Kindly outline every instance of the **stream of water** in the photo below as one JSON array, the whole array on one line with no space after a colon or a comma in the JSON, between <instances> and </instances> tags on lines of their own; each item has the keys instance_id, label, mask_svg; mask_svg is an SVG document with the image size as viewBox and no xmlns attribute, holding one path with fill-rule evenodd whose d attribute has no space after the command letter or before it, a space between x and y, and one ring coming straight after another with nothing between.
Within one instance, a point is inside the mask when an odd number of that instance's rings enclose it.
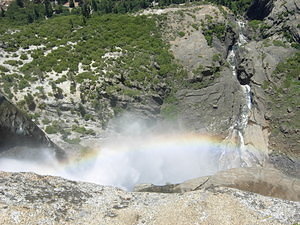
<instances>
[{"instance_id":1,"label":"stream of water","mask_svg":"<svg viewBox=\"0 0 300 225\"><path fill-rule=\"evenodd\" d=\"M232 141L232 139L238 139L236 144L236 148L235 152L228 152L228 149L232 148L225 148L221 154L220 161L224 161L223 163L221 162L221 169L226 169L234 167L240 167L247 166L247 160L245 155L246 149L244 138L244 133L247 126L250 113L252 105L251 94L251 89L249 85L241 85L242 90L244 98L244 103L240 107L240 111L237 119L234 124L230 128L230 133L224 141ZM245 23L239 20L237 21L238 29L238 38L236 43L232 47L229 52L227 57L227 61L231 68L233 76L237 79L237 53L238 49L247 43L247 39L243 33L244 27L245 27Z\"/></svg>"}]
</instances>

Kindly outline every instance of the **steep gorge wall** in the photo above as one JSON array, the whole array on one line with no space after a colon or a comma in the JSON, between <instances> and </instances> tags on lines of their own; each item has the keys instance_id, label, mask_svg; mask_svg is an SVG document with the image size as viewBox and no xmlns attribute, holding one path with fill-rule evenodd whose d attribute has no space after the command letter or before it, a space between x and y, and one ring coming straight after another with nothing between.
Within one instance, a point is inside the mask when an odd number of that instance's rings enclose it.
<instances>
[{"instance_id":1,"label":"steep gorge wall","mask_svg":"<svg viewBox=\"0 0 300 225\"><path fill-rule=\"evenodd\" d=\"M297 100L300 94L297 90L292 93L290 88L284 88L282 93L273 93L272 89L280 90L282 85L288 78L288 70L280 75L280 79L275 76L276 67L298 52L300 28L299 5L298 1L289 1L255 0L246 15L249 19L242 30L247 41L240 45L236 51L235 65L236 69L236 77L232 76L232 71L226 62L229 51L238 40L239 32L236 18L225 8L215 8L211 6L203 6L198 8L182 9L183 14L175 11L167 13L167 20L165 32L166 39L170 42L172 51L175 57L188 72L188 77L185 82L174 95L177 100L174 104L178 114L178 118L186 128L202 132L207 132L226 137L230 134L231 127L239 120L240 111L244 104L244 95L241 85L249 85L251 89L251 108L246 128L242 131L245 151L249 154L270 156L273 162L273 153L280 152L281 156L275 160L281 162L278 164L290 164L291 168L284 168L291 174L296 175L299 165L297 160L290 163L286 161L289 157L298 158L300 146L297 138L299 134ZM182 32L182 36L172 37L174 30ZM221 35L217 30L222 26L226 27ZM297 85L297 76L292 82ZM282 99L280 103L273 98ZM258 158L258 163L265 161ZM210 29L210 33L206 33L207 29Z\"/></svg>"},{"instance_id":2,"label":"steep gorge wall","mask_svg":"<svg viewBox=\"0 0 300 225\"><path fill-rule=\"evenodd\" d=\"M254 1L247 13L248 18L252 20L248 21L247 32L248 43L239 51L238 70L238 75L240 79L244 79L252 87L252 95L253 107L245 134L245 145L253 145L261 149L261 144L265 139L270 156L270 159L277 167L291 175L300 176L297 172L300 168L299 158L300 154L300 146L298 141L299 133L299 84L299 79L295 71L299 70L299 46L300 42L299 38L300 32L300 10L298 1L271 1L260 0ZM254 9L260 5L262 7Z\"/></svg>"},{"instance_id":3,"label":"steep gorge wall","mask_svg":"<svg viewBox=\"0 0 300 225\"><path fill-rule=\"evenodd\" d=\"M10 102L0 93L0 147L0 152L6 151L16 147L39 147L50 148L54 149L57 157L61 159L64 158L64 151L54 144L38 126L32 122L30 118L29 118L15 106Z\"/></svg>"}]
</instances>

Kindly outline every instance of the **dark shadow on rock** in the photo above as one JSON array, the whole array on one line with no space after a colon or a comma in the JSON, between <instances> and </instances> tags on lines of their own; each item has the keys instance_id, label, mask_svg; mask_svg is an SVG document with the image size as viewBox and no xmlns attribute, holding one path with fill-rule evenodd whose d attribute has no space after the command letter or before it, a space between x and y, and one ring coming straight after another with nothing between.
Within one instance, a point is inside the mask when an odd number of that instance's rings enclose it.
<instances>
[{"instance_id":1,"label":"dark shadow on rock","mask_svg":"<svg viewBox=\"0 0 300 225\"><path fill-rule=\"evenodd\" d=\"M7 151L12 148L16 147L43 148L49 148L54 150L57 158L60 160L64 160L66 157L65 152L58 146L49 139L46 135L31 119L15 106L10 102L0 93L0 152Z\"/></svg>"},{"instance_id":2,"label":"dark shadow on rock","mask_svg":"<svg viewBox=\"0 0 300 225\"><path fill-rule=\"evenodd\" d=\"M262 20L270 14L273 8L273 0L254 0L248 10L246 14L247 17L252 20Z\"/></svg>"}]
</instances>

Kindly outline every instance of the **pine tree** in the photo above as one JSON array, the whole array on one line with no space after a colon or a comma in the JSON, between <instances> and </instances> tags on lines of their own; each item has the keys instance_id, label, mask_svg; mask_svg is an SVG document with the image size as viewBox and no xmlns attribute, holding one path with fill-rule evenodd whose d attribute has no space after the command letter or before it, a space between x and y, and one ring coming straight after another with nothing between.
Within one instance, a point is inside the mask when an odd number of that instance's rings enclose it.
<instances>
[{"instance_id":1,"label":"pine tree","mask_svg":"<svg viewBox=\"0 0 300 225\"><path fill-rule=\"evenodd\" d=\"M17 5L21 8L24 8L24 4L23 0L16 0Z\"/></svg>"},{"instance_id":2,"label":"pine tree","mask_svg":"<svg viewBox=\"0 0 300 225\"><path fill-rule=\"evenodd\" d=\"M50 1L49 0L45 0L44 5L45 3L45 13L47 17L51 17L53 14L53 9Z\"/></svg>"},{"instance_id":3,"label":"pine tree","mask_svg":"<svg viewBox=\"0 0 300 225\"><path fill-rule=\"evenodd\" d=\"M34 20L34 16L31 14L27 14L27 17L28 23L33 23Z\"/></svg>"},{"instance_id":4,"label":"pine tree","mask_svg":"<svg viewBox=\"0 0 300 225\"><path fill-rule=\"evenodd\" d=\"M75 6L74 0L69 0L69 6L70 8L74 8Z\"/></svg>"},{"instance_id":5,"label":"pine tree","mask_svg":"<svg viewBox=\"0 0 300 225\"><path fill-rule=\"evenodd\" d=\"M74 28L74 24L72 18L71 20L70 18L69 23L71 27L71 32Z\"/></svg>"},{"instance_id":6,"label":"pine tree","mask_svg":"<svg viewBox=\"0 0 300 225\"><path fill-rule=\"evenodd\" d=\"M96 0L92 0L92 6L91 6L93 11L98 11L98 6Z\"/></svg>"},{"instance_id":7,"label":"pine tree","mask_svg":"<svg viewBox=\"0 0 300 225\"><path fill-rule=\"evenodd\" d=\"M0 17L5 17L5 12L3 8L1 6Z\"/></svg>"},{"instance_id":8,"label":"pine tree","mask_svg":"<svg viewBox=\"0 0 300 225\"><path fill-rule=\"evenodd\" d=\"M34 17L35 19L39 19L41 14L40 15L39 9L36 5L34 8Z\"/></svg>"},{"instance_id":9,"label":"pine tree","mask_svg":"<svg viewBox=\"0 0 300 225\"><path fill-rule=\"evenodd\" d=\"M85 1L81 7L81 10L82 14L85 18L89 18L90 16L90 12L91 14L90 9L90 5L86 2Z\"/></svg>"}]
</instances>

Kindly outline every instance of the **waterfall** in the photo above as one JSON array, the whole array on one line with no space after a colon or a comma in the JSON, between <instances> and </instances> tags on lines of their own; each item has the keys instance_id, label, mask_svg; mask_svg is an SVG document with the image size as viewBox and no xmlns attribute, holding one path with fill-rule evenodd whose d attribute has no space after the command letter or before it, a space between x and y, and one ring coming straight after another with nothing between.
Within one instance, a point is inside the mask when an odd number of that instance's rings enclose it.
<instances>
[{"instance_id":1,"label":"waterfall","mask_svg":"<svg viewBox=\"0 0 300 225\"><path fill-rule=\"evenodd\" d=\"M247 126L249 117L251 110L252 105L251 96L251 89L249 85L241 85L242 90L244 98L243 105L241 105L239 114L237 119L234 124L230 128L230 134L226 137L224 141L228 143L228 147L224 149L221 155L220 160L221 169L226 169L234 167L240 167L249 166L249 163L247 161L249 152L247 151L244 140L244 133ZM229 51L227 58L227 62L228 62L232 71L233 76L237 78L237 62L236 53L240 47L247 43L247 38L243 35L243 30L245 26L245 23L239 20L237 21L238 29L238 38L236 43L232 47ZM232 149L232 141L236 139L236 145L233 151Z\"/></svg>"}]
</instances>

